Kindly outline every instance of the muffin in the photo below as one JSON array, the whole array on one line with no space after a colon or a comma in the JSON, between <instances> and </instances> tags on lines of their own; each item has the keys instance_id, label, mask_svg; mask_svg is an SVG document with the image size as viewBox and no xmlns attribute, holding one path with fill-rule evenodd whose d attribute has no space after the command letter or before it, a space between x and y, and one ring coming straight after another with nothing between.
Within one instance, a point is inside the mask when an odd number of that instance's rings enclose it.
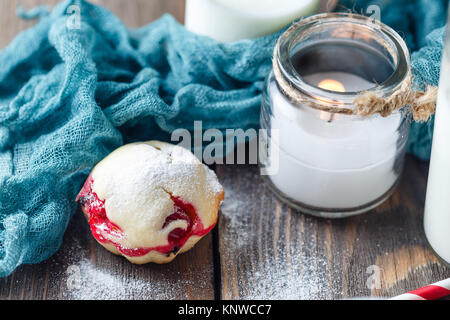
<instances>
[{"instance_id":1,"label":"muffin","mask_svg":"<svg viewBox=\"0 0 450 320\"><path fill-rule=\"evenodd\" d=\"M204 236L213 229L217 221L219 207L224 198L224 192L214 172L204 165L189 151L181 147L157 141L149 141L129 144L118 148L95 166L76 199L88 221L94 238L108 250L115 254L122 255L132 263L143 264L151 262L158 263L166 263L171 261L180 253L188 251Z\"/></svg>"}]
</instances>

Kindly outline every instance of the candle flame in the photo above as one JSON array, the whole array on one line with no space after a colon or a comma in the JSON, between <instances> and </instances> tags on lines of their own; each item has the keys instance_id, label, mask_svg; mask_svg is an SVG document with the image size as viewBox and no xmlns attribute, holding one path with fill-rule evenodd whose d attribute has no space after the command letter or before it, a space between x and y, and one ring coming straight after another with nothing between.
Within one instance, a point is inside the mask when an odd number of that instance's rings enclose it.
<instances>
[{"instance_id":1,"label":"candle flame","mask_svg":"<svg viewBox=\"0 0 450 320\"><path fill-rule=\"evenodd\" d=\"M332 79L323 79L318 85L318 87L327 90L337 92L344 92L346 91L344 85L340 82L336 80ZM325 121L330 122L333 120L333 114L331 114L327 112L322 111L320 114L319 118Z\"/></svg>"},{"instance_id":2,"label":"candle flame","mask_svg":"<svg viewBox=\"0 0 450 320\"><path fill-rule=\"evenodd\" d=\"M344 92L346 91L344 85L340 82L336 80L332 79L323 79L318 85L318 87L327 90L337 92Z\"/></svg>"}]
</instances>

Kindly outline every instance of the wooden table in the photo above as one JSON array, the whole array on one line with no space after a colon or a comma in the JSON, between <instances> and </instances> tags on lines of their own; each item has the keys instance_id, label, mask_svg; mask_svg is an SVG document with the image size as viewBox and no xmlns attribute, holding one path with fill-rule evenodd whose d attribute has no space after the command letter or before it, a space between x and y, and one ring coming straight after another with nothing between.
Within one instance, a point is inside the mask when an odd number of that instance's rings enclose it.
<instances>
[{"instance_id":1,"label":"wooden table","mask_svg":"<svg viewBox=\"0 0 450 320\"><path fill-rule=\"evenodd\" d=\"M21 266L9 277L0 279L0 299L84 299L88 298L111 299L237 299L245 298L279 299L337 299L366 296L389 297L450 277L450 270L441 264L427 247L422 223L428 164L408 155L404 174L398 189L391 198L372 212L352 218L336 221L313 218L291 209L277 200L263 183L255 166L216 166L216 172L226 191L226 199L222 207L218 226L189 252L180 256L171 264L136 266L106 251L93 240L87 225L79 211L70 223L61 248L52 258L40 264ZM179 21L183 22L184 4L182 0L159 1L155 0L98 0L94 1L108 7L131 27L145 24L158 17L164 12L171 12ZM15 11L18 0L0 0L0 48L6 46L19 31L34 24L16 18ZM21 0L25 8L44 3L55 4L57 0ZM380 287L370 289L366 283L379 271Z\"/></svg>"}]
</instances>

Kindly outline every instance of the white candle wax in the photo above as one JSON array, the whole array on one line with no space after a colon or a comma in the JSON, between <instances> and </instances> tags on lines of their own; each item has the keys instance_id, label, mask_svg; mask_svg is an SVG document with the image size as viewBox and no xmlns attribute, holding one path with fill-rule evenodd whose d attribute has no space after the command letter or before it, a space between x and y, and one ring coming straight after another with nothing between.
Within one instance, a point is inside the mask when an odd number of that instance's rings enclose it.
<instances>
[{"instance_id":1,"label":"white candle wax","mask_svg":"<svg viewBox=\"0 0 450 320\"><path fill-rule=\"evenodd\" d=\"M397 147L396 142L398 135L396 131L400 124L401 114L394 114L387 118L376 116L366 119L354 119L350 116L335 114L331 120L326 112L322 120L305 108L296 108L282 95L274 82L269 89L273 108L272 129L279 129L279 172L269 177L273 184L283 193L294 200L309 206L321 208L338 209L352 208L362 206L378 199L388 192L395 183L398 176L394 171ZM305 77L305 81L315 85L326 79L336 80L343 84L346 91L357 92L371 88L375 85L354 74L340 73L320 73Z\"/></svg>"},{"instance_id":2,"label":"white candle wax","mask_svg":"<svg viewBox=\"0 0 450 320\"><path fill-rule=\"evenodd\" d=\"M296 20L306 15L312 14L318 11L319 0L186 0L185 24L187 29L200 34L208 36L222 42L228 42L258 37L274 33Z\"/></svg>"},{"instance_id":3,"label":"white candle wax","mask_svg":"<svg viewBox=\"0 0 450 320\"><path fill-rule=\"evenodd\" d=\"M443 66L441 70L441 77L435 117L433 142L427 190L424 221L425 233L430 244L437 254L448 263L450 263L450 80L449 76L450 70L450 58L445 53Z\"/></svg>"}]
</instances>

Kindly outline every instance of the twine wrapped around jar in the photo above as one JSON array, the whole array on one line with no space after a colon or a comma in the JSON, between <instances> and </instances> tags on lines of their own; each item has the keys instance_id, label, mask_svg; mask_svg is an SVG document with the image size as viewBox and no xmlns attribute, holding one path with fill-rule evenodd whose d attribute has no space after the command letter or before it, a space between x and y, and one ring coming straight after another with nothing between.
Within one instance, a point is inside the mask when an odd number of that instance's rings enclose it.
<instances>
[{"instance_id":1,"label":"twine wrapped around jar","mask_svg":"<svg viewBox=\"0 0 450 320\"><path fill-rule=\"evenodd\" d=\"M438 88L433 86L427 86L424 91L418 90L413 90L411 72L408 73L407 77L403 82L400 88L388 97L382 97L371 91L364 91L357 95L353 102L355 108L347 108L337 104L333 105L328 100L327 103L319 103L322 101L313 102L302 92L288 81L283 74L276 59L273 59L273 72L280 89L293 103L305 104L313 108L332 113L336 113L352 115L367 116L378 114L384 117L391 115L394 111L407 107L412 114L414 120L418 122L423 121L428 121L435 111ZM278 41L274 49L275 55L278 50L279 42ZM286 33L290 32L287 29Z\"/></svg>"},{"instance_id":2,"label":"twine wrapped around jar","mask_svg":"<svg viewBox=\"0 0 450 320\"><path fill-rule=\"evenodd\" d=\"M428 85L424 91L412 90L412 80L410 75L403 88L393 93L393 95L387 98L379 97L373 92L369 91L362 92L355 98L354 103L356 107L355 111L356 115L367 116L377 113L384 117L389 116L393 112L406 106L412 114L414 120L418 122L423 121L428 121L429 119L435 112L438 89L437 87Z\"/></svg>"}]
</instances>

